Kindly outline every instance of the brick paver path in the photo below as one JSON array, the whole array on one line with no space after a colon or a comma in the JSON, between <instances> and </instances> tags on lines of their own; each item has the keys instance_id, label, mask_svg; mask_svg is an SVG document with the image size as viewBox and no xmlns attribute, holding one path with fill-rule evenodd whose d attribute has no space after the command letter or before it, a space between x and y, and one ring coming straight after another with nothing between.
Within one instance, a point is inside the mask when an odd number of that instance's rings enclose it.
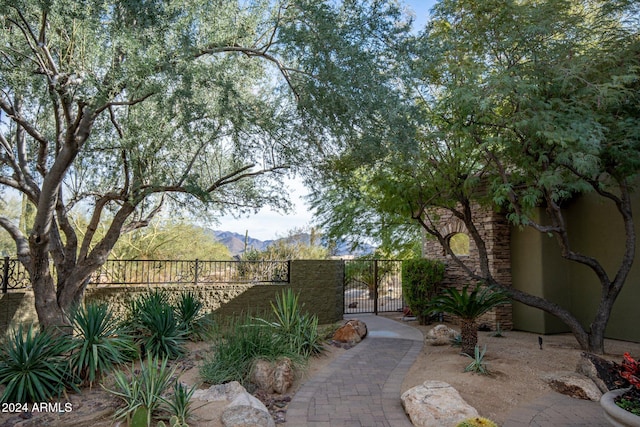
<instances>
[{"instance_id":1,"label":"brick paver path","mask_svg":"<svg viewBox=\"0 0 640 427\"><path fill-rule=\"evenodd\" d=\"M422 337L411 332L412 328L387 319L359 316L367 323L370 333L364 341L342 354L298 390L287 411L287 426L297 427L412 427L410 422L401 405L400 398L401 386L405 375L422 349Z\"/></svg>"}]
</instances>

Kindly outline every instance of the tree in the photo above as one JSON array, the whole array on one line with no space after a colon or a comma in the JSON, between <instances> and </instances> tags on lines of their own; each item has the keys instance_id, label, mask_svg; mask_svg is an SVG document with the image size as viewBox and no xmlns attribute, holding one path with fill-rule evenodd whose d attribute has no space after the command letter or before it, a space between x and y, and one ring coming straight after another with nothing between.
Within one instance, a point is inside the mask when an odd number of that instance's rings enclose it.
<instances>
[{"instance_id":1,"label":"tree","mask_svg":"<svg viewBox=\"0 0 640 427\"><path fill-rule=\"evenodd\" d=\"M326 213L335 206L345 209L357 199L360 213L367 209L393 221L411 218L441 243L447 254L465 270L470 278L505 290L513 299L555 315L568 326L583 349L604 353L604 332L614 303L624 284L634 259L636 240L630 198L640 165L640 44L637 8L632 2L504 1L443 0L435 7L433 18L407 54L407 78L401 88L415 105L404 126L414 132L409 142L396 137L381 150L364 145L351 145L324 177L329 184L315 196ZM486 246L478 229L472 207L473 203L505 210L511 223L556 236L563 257L590 268L601 283L601 299L591 324L584 327L569 310L542 298L506 286L491 275ZM563 202L587 191L613 203L625 227L624 252L616 271L609 275L597 258L578 252L571 243ZM472 271L452 252L447 239L436 226L441 209L449 212L464 223L479 252L481 271ZM538 220L534 213L538 206L545 206L546 216ZM350 173L345 165L360 155L360 160ZM341 212L346 219L332 218L339 224L354 218ZM333 196L320 200L327 193Z\"/></svg>"},{"instance_id":2,"label":"tree","mask_svg":"<svg viewBox=\"0 0 640 427\"><path fill-rule=\"evenodd\" d=\"M260 1L128 1L56 0L44 2L0 0L0 114L0 186L21 192L35 211L26 233L5 217L0 217L0 224L16 242L17 254L31 276L39 322L42 326L68 324L67 311L82 297L89 275L103 264L121 235L147 225L164 208L214 212L246 212L267 204L286 209L287 203L279 183L282 173L306 160L299 150L309 144L320 147L323 138L349 139L356 136L354 120L367 124L368 108L384 92L375 85L378 63L384 56L385 41L408 30L397 7L383 2L310 2L302 0ZM74 211L85 213L90 219L81 236L69 220ZM105 223L106 232L101 237L95 232Z\"/></svg>"},{"instance_id":3,"label":"tree","mask_svg":"<svg viewBox=\"0 0 640 427\"><path fill-rule=\"evenodd\" d=\"M461 291L455 288L450 288L444 289L441 295L429 301L429 306L432 313L444 312L450 314L459 318L461 322L461 352L471 356L473 355L478 339L477 333L478 329L477 319L484 314L498 305L506 303L510 300L501 292L497 292L488 288L477 285L469 292L467 284Z\"/></svg>"}]
</instances>

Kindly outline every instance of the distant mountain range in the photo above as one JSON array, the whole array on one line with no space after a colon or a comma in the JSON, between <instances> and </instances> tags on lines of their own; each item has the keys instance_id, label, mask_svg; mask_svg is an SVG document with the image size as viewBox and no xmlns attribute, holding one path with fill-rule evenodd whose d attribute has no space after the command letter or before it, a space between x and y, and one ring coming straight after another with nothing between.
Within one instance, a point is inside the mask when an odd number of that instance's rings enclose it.
<instances>
[{"instance_id":1,"label":"distant mountain range","mask_svg":"<svg viewBox=\"0 0 640 427\"><path fill-rule=\"evenodd\" d=\"M228 248L232 255L239 255L243 253L245 249L245 235L229 231L213 230L212 232L217 240ZM247 248L252 248L256 250L261 251L278 241L290 239L302 240L308 243L311 235L304 233L291 237L287 237L274 240L266 240L264 241L247 236ZM356 251L352 251L349 244L345 242L341 242L337 246L334 251L333 255L338 256L344 256L351 255L360 256L375 251L372 246L367 245L361 248ZM327 243L322 244L326 246Z\"/></svg>"}]
</instances>

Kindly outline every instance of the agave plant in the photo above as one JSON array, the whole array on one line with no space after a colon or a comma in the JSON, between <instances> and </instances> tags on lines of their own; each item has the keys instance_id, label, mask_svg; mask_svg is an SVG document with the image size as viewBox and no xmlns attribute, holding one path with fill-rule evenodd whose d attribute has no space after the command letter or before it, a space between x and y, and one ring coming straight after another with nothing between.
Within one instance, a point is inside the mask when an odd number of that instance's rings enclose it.
<instances>
[{"instance_id":1,"label":"agave plant","mask_svg":"<svg viewBox=\"0 0 640 427\"><path fill-rule=\"evenodd\" d=\"M79 306L72 310L70 317L74 332L74 337L72 341L72 352L70 360L73 375L86 384L91 385L105 373L112 371L114 366L131 360L137 356L137 350L132 339L119 324L118 320L114 318L107 305L93 302L83 307Z\"/></svg>"},{"instance_id":2,"label":"agave plant","mask_svg":"<svg viewBox=\"0 0 640 427\"><path fill-rule=\"evenodd\" d=\"M44 402L63 393L69 378L68 354L70 349L69 338L49 330L37 331L31 324L25 332L21 325L9 334L0 347L0 385L5 383L6 387L0 399L1 402Z\"/></svg>"},{"instance_id":3,"label":"agave plant","mask_svg":"<svg viewBox=\"0 0 640 427\"><path fill-rule=\"evenodd\" d=\"M461 352L470 356L474 356L474 350L477 344L478 337L477 332L478 328L477 321L478 318L496 306L508 302L508 297L502 292L490 288L477 285L469 292L469 284L460 291L455 288L446 288L441 295L431 300L429 304L431 313L442 312L450 314L459 318L461 322Z\"/></svg>"}]
</instances>

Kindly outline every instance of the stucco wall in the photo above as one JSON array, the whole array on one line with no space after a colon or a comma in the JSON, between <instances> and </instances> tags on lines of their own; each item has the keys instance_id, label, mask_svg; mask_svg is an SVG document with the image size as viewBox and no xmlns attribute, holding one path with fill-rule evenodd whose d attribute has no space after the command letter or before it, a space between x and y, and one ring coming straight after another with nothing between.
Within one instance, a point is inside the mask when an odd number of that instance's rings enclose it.
<instances>
[{"instance_id":1,"label":"stucco wall","mask_svg":"<svg viewBox=\"0 0 640 427\"><path fill-rule=\"evenodd\" d=\"M600 283L592 270L580 264L562 259L556 239L529 229L521 230L513 229L512 240L521 243L513 246L512 260L515 286L522 289L532 286L543 292L545 297L567 308L586 326L594 319L600 297ZM587 194L573 200L566 207L566 221L573 250L598 259L612 278L617 270L623 253L624 237L623 223L613 203L593 194ZM605 337L640 342L640 331L637 327L640 323L640 254L637 250L633 266L623 289L614 306ZM544 315L549 318L541 323L531 309L515 304L514 316L518 328L543 333L565 332L569 329L552 316ZM636 193L633 198L633 210L637 213L640 209L640 194ZM542 274L536 276L527 272L539 268Z\"/></svg>"},{"instance_id":2,"label":"stucco wall","mask_svg":"<svg viewBox=\"0 0 640 427\"><path fill-rule=\"evenodd\" d=\"M308 312L317 315L321 324L332 323L341 320L344 301L343 287L344 271L344 262L329 260L296 260L291 262L290 285L272 284L244 285L200 285L195 286L179 285L168 285L160 288L174 291L176 295L183 291L193 291L203 303L205 311L225 316L246 312L259 313L270 309L270 304L280 292L290 286L299 296L299 300ZM11 292L0 296L0 332L6 330L7 326L22 323L35 323L37 319L34 306L33 293L28 292ZM127 303L136 295L148 291L147 287L100 287L88 289L85 294L85 301L103 301L108 303L117 316L122 316L125 312Z\"/></svg>"}]
</instances>

